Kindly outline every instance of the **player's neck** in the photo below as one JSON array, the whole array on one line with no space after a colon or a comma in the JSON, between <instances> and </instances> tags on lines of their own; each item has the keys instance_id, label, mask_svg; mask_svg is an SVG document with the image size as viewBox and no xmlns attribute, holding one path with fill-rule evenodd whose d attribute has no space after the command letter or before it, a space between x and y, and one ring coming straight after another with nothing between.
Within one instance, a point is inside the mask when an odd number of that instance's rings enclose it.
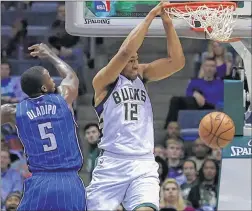
<instances>
[{"instance_id":1,"label":"player's neck","mask_svg":"<svg viewBox=\"0 0 252 211\"><path fill-rule=\"evenodd\" d=\"M40 93L36 94L29 96L29 98L37 98L45 94L43 93Z\"/></svg>"}]
</instances>

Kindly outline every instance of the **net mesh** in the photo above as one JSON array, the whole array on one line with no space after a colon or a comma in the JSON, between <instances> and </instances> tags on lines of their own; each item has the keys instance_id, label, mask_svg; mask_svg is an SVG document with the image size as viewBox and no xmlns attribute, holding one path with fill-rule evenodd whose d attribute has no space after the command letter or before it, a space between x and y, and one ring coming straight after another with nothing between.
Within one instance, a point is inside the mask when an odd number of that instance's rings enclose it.
<instances>
[{"instance_id":1,"label":"net mesh","mask_svg":"<svg viewBox=\"0 0 252 211\"><path fill-rule=\"evenodd\" d=\"M200 6L195 9L190 8L190 6L184 5L183 10L175 7L165 8L166 13L171 17L173 16L178 18L183 19L193 28L197 28L195 24L197 23L196 21L200 22L201 25L200 28L203 28L210 38L211 39L219 41L228 41L233 31L237 17L239 17L235 13L235 8L232 6L224 7L222 4L215 8L210 8L205 5Z\"/></svg>"}]
</instances>

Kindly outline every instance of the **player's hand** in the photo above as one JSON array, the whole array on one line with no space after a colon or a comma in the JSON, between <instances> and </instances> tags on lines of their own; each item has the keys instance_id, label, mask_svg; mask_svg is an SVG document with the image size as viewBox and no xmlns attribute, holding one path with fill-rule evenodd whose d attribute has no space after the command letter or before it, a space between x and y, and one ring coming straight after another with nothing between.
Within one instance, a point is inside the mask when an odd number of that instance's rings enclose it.
<instances>
[{"instance_id":1,"label":"player's hand","mask_svg":"<svg viewBox=\"0 0 252 211\"><path fill-rule=\"evenodd\" d=\"M33 51L29 54L33 57L46 58L50 57L50 55L54 54L52 50L45 44L41 43L42 44L36 44L28 48L28 50Z\"/></svg>"},{"instance_id":2,"label":"player's hand","mask_svg":"<svg viewBox=\"0 0 252 211\"><path fill-rule=\"evenodd\" d=\"M160 15L161 19L162 17L163 22L167 23L171 23L172 21L172 17L174 17L168 14L167 13L164 9L163 9L161 14ZM164 8L165 5L170 4L169 1L167 2L163 2L163 8Z\"/></svg>"},{"instance_id":3,"label":"player's hand","mask_svg":"<svg viewBox=\"0 0 252 211\"><path fill-rule=\"evenodd\" d=\"M205 99L199 92L195 91L193 94L193 96L195 99L197 103L200 107L203 107L205 104Z\"/></svg>"},{"instance_id":4,"label":"player's hand","mask_svg":"<svg viewBox=\"0 0 252 211\"><path fill-rule=\"evenodd\" d=\"M163 6L164 2L161 1L161 2L152 9L151 12L152 13L156 16L161 15L161 14L163 11Z\"/></svg>"}]
</instances>

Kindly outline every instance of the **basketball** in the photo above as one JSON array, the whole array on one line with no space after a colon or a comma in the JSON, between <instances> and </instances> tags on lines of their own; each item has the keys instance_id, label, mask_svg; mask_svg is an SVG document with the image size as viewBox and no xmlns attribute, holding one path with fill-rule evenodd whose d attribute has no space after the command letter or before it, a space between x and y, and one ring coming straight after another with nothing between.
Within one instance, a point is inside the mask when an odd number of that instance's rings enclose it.
<instances>
[{"instance_id":1,"label":"basketball","mask_svg":"<svg viewBox=\"0 0 252 211\"><path fill-rule=\"evenodd\" d=\"M203 117L203 118L200 123L199 128L199 135L202 140L205 144L211 148L215 149L219 148L223 148L229 144L233 139L235 134L235 126L233 120L226 114L222 112L212 112Z\"/></svg>"}]
</instances>

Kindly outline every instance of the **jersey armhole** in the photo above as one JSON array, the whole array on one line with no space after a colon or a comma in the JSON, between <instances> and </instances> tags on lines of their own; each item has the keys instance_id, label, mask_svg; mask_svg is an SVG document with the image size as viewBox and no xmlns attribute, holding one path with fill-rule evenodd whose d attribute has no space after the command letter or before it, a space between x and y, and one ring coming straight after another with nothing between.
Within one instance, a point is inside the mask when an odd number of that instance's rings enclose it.
<instances>
[{"instance_id":1,"label":"jersey armhole","mask_svg":"<svg viewBox=\"0 0 252 211\"><path fill-rule=\"evenodd\" d=\"M138 75L139 79L143 82L144 85L146 85L148 81L148 80L144 78L139 74Z\"/></svg>"},{"instance_id":2,"label":"jersey armhole","mask_svg":"<svg viewBox=\"0 0 252 211\"><path fill-rule=\"evenodd\" d=\"M96 106L95 107L94 95L92 99L92 104L94 108L98 108L104 105L104 104L110 96L116 86L119 79L119 76L113 83L109 85L107 89L108 89L108 91L106 95L102 101Z\"/></svg>"}]
</instances>

